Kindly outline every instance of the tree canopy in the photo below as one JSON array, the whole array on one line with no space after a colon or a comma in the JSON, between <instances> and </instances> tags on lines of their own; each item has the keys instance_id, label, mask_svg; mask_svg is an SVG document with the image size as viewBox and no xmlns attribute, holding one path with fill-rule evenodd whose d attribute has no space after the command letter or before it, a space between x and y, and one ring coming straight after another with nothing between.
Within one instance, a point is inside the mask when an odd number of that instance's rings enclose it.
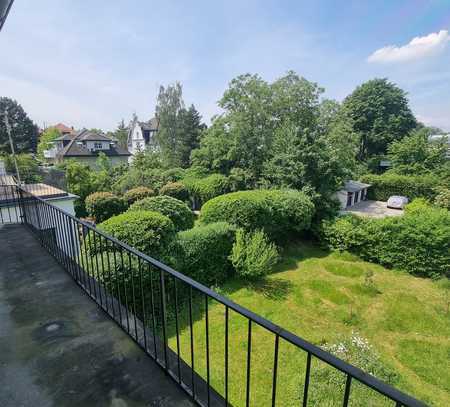
<instances>
[{"instance_id":1,"label":"tree canopy","mask_svg":"<svg viewBox=\"0 0 450 407\"><path fill-rule=\"evenodd\" d=\"M16 153L28 153L36 151L38 130L37 127L28 116L20 104L14 100L6 97L0 97L0 153L11 153L10 144L4 120L4 113L7 112L9 124L11 127L11 133Z\"/></svg>"},{"instance_id":2,"label":"tree canopy","mask_svg":"<svg viewBox=\"0 0 450 407\"><path fill-rule=\"evenodd\" d=\"M43 132L39 138L39 142L37 147L37 151L38 157L42 160L44 157L44 151L50 149L52 146L55 139L61 135L60 131L53 127L49 127L51 128L48 128Z\"/></svg>"},{"instance_id":3,"label":"tree canopy","mask_svg":"<svg viewBox=\"0 0 450 407\"><path fill-rule=\"evenodd\" d=\"M365 160L371 156L385 154L390 143L401 139L417 126L416 120L408 104L406 93L394 84L385 79L370 80L357 87L344 101L343 105L346 113L352 120L354 132L359 136L359 149L358 156L360 160Z\"/></svg>"}]
</instances>

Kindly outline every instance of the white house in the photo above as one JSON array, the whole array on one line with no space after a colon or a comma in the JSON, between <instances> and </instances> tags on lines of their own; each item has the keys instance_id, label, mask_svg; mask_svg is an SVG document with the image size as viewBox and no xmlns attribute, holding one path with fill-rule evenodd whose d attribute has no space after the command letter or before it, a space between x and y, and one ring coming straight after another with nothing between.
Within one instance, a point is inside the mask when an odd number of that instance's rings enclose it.
<instances>
[{"instance_id":1,"label":"white house","mask_svg":"<svg viewBox=\"0 0 450 407\"><path fill-rule=\"evenodd\" d=\"M337 191L335 196L340 201L341 209L345 209L349 207L354 205L359 202L367 199L367 191L371 184L367 184L357 181L350 180L345 182L344 186L341 190Z\"/></svg>"},{"instance_id":2,"label":"white house","mask_svg":"<svg viewBox=\"0 0 450 407\"><path fill-rule=\"evenodd\" d=\"M128 138L127 142L128 150L131 154L130 160L137 152L145 150L147 148L156 149L156 141L155 137L157 132L159 129L159 119L155 117L151 119L147 122L139 122L137 116L135 115L130 123L128 131Z\"/></svg>"}]
</instances>

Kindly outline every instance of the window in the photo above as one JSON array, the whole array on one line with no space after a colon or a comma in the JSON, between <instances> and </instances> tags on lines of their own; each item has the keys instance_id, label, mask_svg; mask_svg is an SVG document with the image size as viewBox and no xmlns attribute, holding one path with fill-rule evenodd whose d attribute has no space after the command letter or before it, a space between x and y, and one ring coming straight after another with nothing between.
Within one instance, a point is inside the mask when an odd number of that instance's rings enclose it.
<instances>
[{"instance_id":1,"label":"window","mask_svg":"<svg viewBox=\"0 0 450 407\"><path fill-rule=\"evenodd\" d=\"M94 144L94 148L97 149L102 149L102 143L100 142L95 142Z\"/></svg>"}]
</instances>

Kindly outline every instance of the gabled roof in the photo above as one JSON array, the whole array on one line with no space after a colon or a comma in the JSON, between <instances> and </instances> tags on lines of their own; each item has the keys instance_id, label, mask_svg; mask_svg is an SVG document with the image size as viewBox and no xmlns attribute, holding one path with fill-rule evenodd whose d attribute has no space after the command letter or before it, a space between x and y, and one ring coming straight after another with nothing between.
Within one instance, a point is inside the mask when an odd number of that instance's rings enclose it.
<instances>
[{"instance_id":1,"label":"gabled roof","mask_svg":"<svg viewBox=\"0 0 450 407\"><path fill-rule=\"evenodd\" d=\"M54 128L58 130L62 133L73 133L74 131L74 129L70 127L69 127L62 123L59 123L54 126L51 127Z\"/></svg>"},{"instance_id":2,"label":"gabled roof","mask_svg":"<svg viewBox=\"0 0 450 407\"><path fill-rule=\"evenodd\" d=\"M159 119L156 117L154 117L147 122L138 122L138 123L143 131L144 130L157 131L159 128Z\"/></svg>"},{"instance_id":3,"label":"gabled roof","mask_svg":"<svg viewBox=\"0 0 450 407\"><path fill-rule=\"evenodd\" d=\"M95 132L85 129L84 129L77 133L76 138L77 140L84 141L105 141L112 142L113 140L109 137L99 132Z\"/></svg>"}]
</instances>

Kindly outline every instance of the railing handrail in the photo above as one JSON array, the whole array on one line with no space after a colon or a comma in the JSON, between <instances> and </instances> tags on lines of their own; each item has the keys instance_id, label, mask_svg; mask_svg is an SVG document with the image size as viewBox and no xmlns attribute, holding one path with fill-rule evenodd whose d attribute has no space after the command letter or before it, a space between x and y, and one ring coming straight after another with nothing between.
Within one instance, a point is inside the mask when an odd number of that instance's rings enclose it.
<instances>
[{"instance_id":1,"label":"railing handrail","mask_svg":"<svg viewBox=\"0 0 450 407\"><path fill-rule=\"evenodd\" d=\"M309 353L322 361L364 384L396 402L407 406L418 407L426 406L426 404L412 397L390 385L365 372L361 369L346 362L295 334L277 325L263 317L219 294L209 288L148 255L123 242L86 222L68 213L37 196L33 195L33 198L45 204L51 206L59 212L98 234L134 255L144 260L174 277L232 310L245 317L283 339ZM19 186L16 187L23 193L30 194L30 191L25 190Z\"/></svg>"}]
</instances>

